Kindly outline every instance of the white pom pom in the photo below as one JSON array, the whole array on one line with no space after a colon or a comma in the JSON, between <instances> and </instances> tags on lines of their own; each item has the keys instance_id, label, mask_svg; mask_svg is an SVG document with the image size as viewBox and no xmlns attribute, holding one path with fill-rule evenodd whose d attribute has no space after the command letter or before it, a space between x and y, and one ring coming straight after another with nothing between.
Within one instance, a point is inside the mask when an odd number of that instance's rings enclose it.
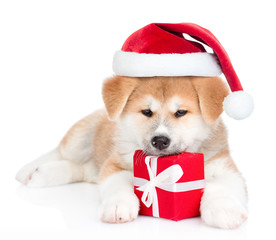
<instances>
[{"instance_id":1,"label":"white pom pom","mask_svg":"<svg viewBox=\"0 0 276 240\"><path fill-rule=\"evenodd\" d=\"M241 120L246 118L252 114L254 107L254 102L252 97L248 94L243 91L237 91L229 94L225 99L223 103L223 107L225 112L232 118L236 119L237 120Z\"/></svg>"}]
</instances>

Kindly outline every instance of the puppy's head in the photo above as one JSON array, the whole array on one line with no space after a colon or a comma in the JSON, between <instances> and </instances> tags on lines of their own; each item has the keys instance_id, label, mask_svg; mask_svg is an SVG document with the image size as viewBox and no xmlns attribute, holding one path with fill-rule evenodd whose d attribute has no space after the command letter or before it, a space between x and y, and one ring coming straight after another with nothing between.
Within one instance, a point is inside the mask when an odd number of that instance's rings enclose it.
<instances>
[{"instance_id":1,"label":"puppy's head","mask_svg":"<svg viewBox=\"0 0 276 240\"><path fill-rule=\"evenodd\" d=\"M152 155L166 155L179 153L185 151L196 151L202 142L207 138L210 133L211 127L219 117L223 110L222 104L224 99L228 93L228 89L221 79L216 77L165 77L137 78L123 77L115 76L105 82L103 89L103 97L108 115L111 120L118 120L119 132L120 136L117 140L130 144L134 144L139 148Z\"/></svg>"}]
</instances>

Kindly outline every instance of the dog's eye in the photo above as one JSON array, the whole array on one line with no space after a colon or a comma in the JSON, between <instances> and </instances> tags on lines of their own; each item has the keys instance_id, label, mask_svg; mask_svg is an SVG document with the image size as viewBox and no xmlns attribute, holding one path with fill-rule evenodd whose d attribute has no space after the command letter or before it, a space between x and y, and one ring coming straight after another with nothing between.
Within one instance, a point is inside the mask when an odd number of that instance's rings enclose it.
<instances>
[{"instance_id":1,"label":"dog's eye","mask_svg":"<svg viewBox=\"0 0 276 240\"><path fill-rule=\"evenodd\" d=\"M143 115L148 116L146 117L150 117L154 114L153 113L150 109L146 109L141 111Z\"/></svg>"},{"instance_id":2,"label":"dog's eye","mask_svg":"<svg viewBox=\"0 0 276 240\"><path fill-rule=\"evenodd\" d=\"M173 114L175 115L174 116L177 118L181 117L185 115L186 115L187 111L185 110L179 110Z\"/></svg>"}]
</instances>

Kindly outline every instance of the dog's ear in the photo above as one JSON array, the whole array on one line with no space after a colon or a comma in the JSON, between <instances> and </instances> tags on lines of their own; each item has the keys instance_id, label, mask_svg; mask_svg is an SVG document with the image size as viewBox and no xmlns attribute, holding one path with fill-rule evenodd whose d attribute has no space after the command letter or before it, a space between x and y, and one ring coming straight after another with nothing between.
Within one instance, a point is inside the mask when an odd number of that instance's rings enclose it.
<instances>
[{"instance_id":1,"label":"dog's ear","mask_svg":"<svg viewBox=\"0 0 276 240\"><path fill-rule=\"evenodd\" d=\"M229 91L228 88L224 82L218 77L199 77L201 78L196 78L192 79L192 83L198 95L200 108L204 119L208 124L215 122L223 111L223 104L224 98L228 95Z\"/></svg>"},{"instance_id":2,"label":"dog's ear","mask_svg":"<svg viewBox=\"0 0 276 240\"><path fill-rule=\"evenodd\" d=\"M108 79L104 83L102 92L103 98L108 115L109 119L111 120L115 120L119 117L123 110L126 104L129 97L134 90L137 85L137 79L128 77L116 76L113 77Z\"/></svg>"}]
</instances>

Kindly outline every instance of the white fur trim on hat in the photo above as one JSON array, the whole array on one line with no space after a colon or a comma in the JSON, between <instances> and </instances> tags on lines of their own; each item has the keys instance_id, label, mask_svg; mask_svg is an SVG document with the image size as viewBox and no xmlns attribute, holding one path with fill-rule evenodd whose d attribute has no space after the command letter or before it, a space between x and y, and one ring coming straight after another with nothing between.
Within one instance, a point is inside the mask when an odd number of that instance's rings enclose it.
<instances>
[{"instance_id":1,"label":"white fur trim on hat","mask_svg":"<svg viewBox=\"0 0 276 240\"><path fill-rule=\"evenodd\" d=\"M243 91L237 91L230 93L224 100L223 105L224 111L231 117L237 120L241 120L246 118L250 116L253 111L254 107L254 102L252 97L248 94Z\"/></svg>"},{"instance_id":2,"label":"white fur trim on hat","mask_svg":"<svg viewBox=\"0 0 276 240\"><path fill-rule=\"evenodd\" d=\"M205 53L197 53L175 54L151 54L131 52L117 51L114 56L113 61L113 70L116 75L134 77L142 77L165 76L219 76L222 72L221 68L215 55L211 53L203 52Z\"/></svg>"}]
</instances>

